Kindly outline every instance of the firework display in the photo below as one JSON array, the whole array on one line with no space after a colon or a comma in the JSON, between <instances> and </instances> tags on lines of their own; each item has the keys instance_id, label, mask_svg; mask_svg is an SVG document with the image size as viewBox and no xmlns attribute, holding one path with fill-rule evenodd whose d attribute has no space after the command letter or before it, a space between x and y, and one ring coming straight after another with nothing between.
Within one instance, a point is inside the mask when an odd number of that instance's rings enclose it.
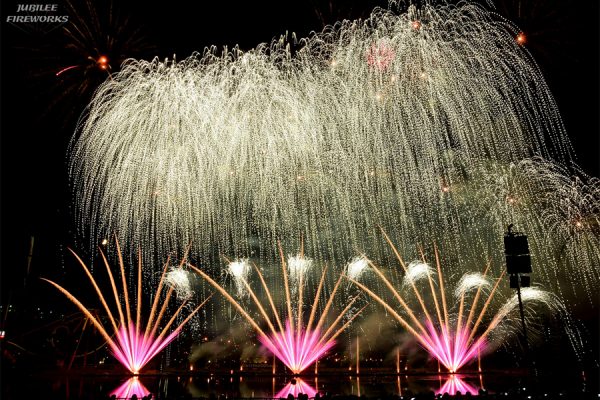
<instances>
[{"instance_id":1,"label":"firework display","mask_svg":"<svg viewBox=\"0 0 600 400\"><path fill-rule=\"evenodd\" d=\"M398 14L392 4L389 9L377 9L365 21L346 21L292 44L286 37L244 52L236 48L219 54L213 49L184 60L130 60L99 88L73 140L70 153L70 170L81 237L93 244L115 231L130 243L141 243L150 261L192 244L192 252L206 258L205 268L215 265L220 253L240 258L252 255L264 262L278 259L271 243L304 235L306 250L321 262L343 263L361 251L383 260L388 255L377 239L376 226L382 226L404 251L415 243L438 242L451 266L474 267L485 253L497 262L502 262L501 235L508 224L514 223L531 237L533 259L544 267L543 283L565 291L585 290L591 299L598 286L598 181L580 174L572 165L571 149L556 104L533 58L515 38L518 29L480 5L464 2L457 5L427 3ZM551 226L562 234L548 235L547 220L555 218Z\"/></svg>"},{"instance_id":2,"label":"firework display","mask_svg":"<svg viewBox=\"0 0 600 400\"><path fill-rule=\"evenodd\" d=\"M207 387L263 373L272 376L273 397L320 394L317 376L322 371L355 375L360 398L360 374L393 374L401 394L401 375L426 372L437 362L440 393L478 395L473 379L463 376L480 359L500 348L511 351L522 373L541 336L553 340L546 348L570 347L566 352L579 367L588 363L587 321L578 321L577 312L586 315L600 304L600 180L579 168L554 98L526 45L531 37L484 5L469 1L392 2L385 8L375 8L365 20L343 21L301 39L289 34L251 49L209 47L184 59L123 60L124 54L99 52L61 65L54 78L64 83L90 72L108 77L96 90L68 144L69 218L74 216L76 228L68 232L81 254L93 254L89 263L71 250L92 286L101 308L52 280L43 278L81 311L86 318L68 368L72 365L88 322L99 332L107 348L132 376L110 394L119 397L152 395L137 377L160 352L168 353L159 373L186 372L190 386L197 371L209 372ZM521 254L505 254L503 235L527 238L527 276L512 273L506 262ZM80 31L76 20L67 31L81 43L93 30ZM283 376L288 384L276 393L275 381ZM106 269L105 281L98 281L94 268ZM311 374L314 365L314 387L299 377ZM301 249L292 255L283 252L298 243ZM118 273L112 271L109 259L118 259ZM187 325L191 332L175 340ZM525 282L513 294L514 282ZM441 373L450 375L443 385Z\"/></svg>"}]
</instances>

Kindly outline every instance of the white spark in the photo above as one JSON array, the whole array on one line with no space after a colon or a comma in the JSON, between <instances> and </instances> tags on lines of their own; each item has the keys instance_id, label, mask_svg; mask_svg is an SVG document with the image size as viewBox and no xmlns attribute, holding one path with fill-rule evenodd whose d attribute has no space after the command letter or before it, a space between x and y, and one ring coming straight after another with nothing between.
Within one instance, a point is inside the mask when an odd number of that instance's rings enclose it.
<instances>
[{"instance_id":1,"label":"white spark","mask_svg":"<svg viewBox=\"0 0 600 400\"><path fill-rule=\"evenodd\" d=\"M525 288L521 288L521 300L524 305L527 303L537 303L543 305L550 310L560 310L563 306L559 300L549 292L540 289L535 287L529 287ZM500 308L491 324L491 329L493 329L501 322L512 312L518 308L518 296L516 293Z\"/></svg>"},{"instance_id":2,"label":"white spark","mask_svg":"<svg viewBox=\"0 0 600 400\"><path fill-rule=\"evenodd\" d=\"M165 280L168 285L174 288L178 298L182 299L186 299L191 297L193 293L189 279L188 272L180 267L170 267L165 277Z\"/></svg>"},{"instance_id":3,"label":"white spark","mask_svg":"<svg viewBox=\"0 0 600 400\"><path fill-rule=\"evenodd\" d=\"M357 257L353 258L347 266L347 276L352 279L358 280L368 267L368 261L365 257Z\"/></svg>"},{"instance_id":4,"label":"white spark","mask_svg":"<svg viewBox=\"0 0 600 400\"><path fill-rule=\"evenodd\" d=\"M456 297L460 297L464 294L476 289L486 287L490 288L492 285L488 278L484 277L484 275L480 273L468 273L463 275L457 285L454 293Z\"/></svg>"},{"instance_id":5,"label":"white spark","mask_svg":"<svg viewBox=\"0 0 600 400\"><path fill-rule=\"evenodd\" d=\"M236 287L237 292L239 296L243 296L247 293L246 286L243 282L247 282L248 276L251 268L248 259L241 259L230 262L228 265L227 272L233 277L233 281Z\"/></svg>"},{"instance_id":6,"label":"white spark","mask_svg":"<svg viewBox=\"0 0 600 400\"><path fill-rule=\"evenodd\" d=\"M403 280L403 285L408 285L412 282L416 282L419 280L424 279L431 275L433 272L432 268L427 264L420 261L413 261L408 264L406 273Z\"/></svg>"},{"instance_id":7,"label":"white spark","mask_svg":"<svg viewBox=\"0 0 600 400\"><path fill-rule=\"evenodd\" d=\"M305 276L305 275L311 268L313 264L313 260L311 258L307 258L301 255L294 256L289 256L287 261L287 265L289 269L290 278L295 285L297 285L299 281L301 276Z\"/></svg>"},{"instance_id":8,"label":"white spark","mask_svg":"<svg viewBox=\"0 0 600 400\"><path fill-rule=\"evenodd\" d=\"M234 277L238 279L246 279L249 271L250 270L250 266L247 259L237 260L229 263L228 268L229 273Z\"/></svg>"}]
</instances>

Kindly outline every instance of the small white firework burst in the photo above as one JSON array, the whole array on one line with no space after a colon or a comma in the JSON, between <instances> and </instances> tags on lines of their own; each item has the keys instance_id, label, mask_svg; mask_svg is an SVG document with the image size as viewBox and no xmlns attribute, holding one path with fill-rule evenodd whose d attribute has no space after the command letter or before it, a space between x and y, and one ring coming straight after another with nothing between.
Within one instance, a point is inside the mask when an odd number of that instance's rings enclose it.
<instances>
[{"instance_id":1,"label":"small white firework burst","mask_svg":"<svg viewBox=\"0 0 600 400\"><path fill-rule=\"evenodd\" d=\"M368 261L365 257L362 256L353 258L348 264L347 267L347 276L352 279L356 280L360 278L361 275L365 272L368 267Z\"/></svg>"},{"instance_id":2,"label":"small white firework burst","mask_svg":"<svg viewBox=\"0 0 600 400\"><path fill-rule=\"evenodd\" d=\"M421 279L427 278L432 272L432 268L427 264L421 261L412 261L407 267L407 271L403 281L403 285L408 285L412 283L416 282Z\"/></svg>"},{"instance_id":3,"label":"small white firework burst","mask_svg":"<svg viewBox=\"0 0 600 400\"><path fill-rule=\"evenodd\" d=\"M301 255L297 255L295 256L289 256L287 262L290 278L294 285L297 285L299 282L301 277L304 277L308 270L312 267L313 261L311 258L307 258Z\"/></svg>"},{"instance_id":4,"label":"small white firework burst","mask_svg":"<svg viewBox=\"0 0 600 400\"><path fill-rule=\"evenodd\" d=\"M187 271L180 267L170 267L166 275L165 280L167 284L174 289L179 299L186 299L190 298L193 294L193 292Z\"/></svg>"},{"instance_id":5,"label":"small white firework burst","mask_svg":"<svg viewBox=\"0 0 600 400\"><path fill-rule=\"evenodd\" d=\"M232 276L237 292L239 296L244 296L246 293L246 289L244 283L247 279L250 271L250 265L248 259L241 259L230 262L227 268L227 272Z\"/></svg>"}]
</instances>

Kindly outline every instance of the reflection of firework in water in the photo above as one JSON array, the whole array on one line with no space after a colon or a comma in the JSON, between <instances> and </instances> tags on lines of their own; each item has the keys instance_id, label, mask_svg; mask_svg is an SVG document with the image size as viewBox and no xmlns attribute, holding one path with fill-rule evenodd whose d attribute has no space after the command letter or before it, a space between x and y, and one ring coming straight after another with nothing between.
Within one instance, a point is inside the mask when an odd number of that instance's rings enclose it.
<instances>
[{"instance_id":1,"label":"reflection of firework in water","mask_svg":"<svg viewBox=\"0 0 600 400\"><path fill-rule=\"evenodd\" d=\"M312 398L316 395L317 391L311 386L300 378L295 378L288 382L285 387L276 394L275 397L280 399L287 398L291 394L294 398L298 398L298 394L304 394L308 395L308 398Z\"/></svg>"},{"instance_id":2,"label":"reflection of firework in water","mask_svg":"<svg viewBox=\"0 0 600 400\"><path fill-rule=\"evenodd\" d=\"M105 254L100 252L110 280L118 314L118 322L105 297L85 263L73 252L92 284L110 321L114 337L109 334L106 327L74 296L61 286L52 281L42 278L60 291L82 311L98 330L106 341L117 360L133 374L138 374L142 368L177 336L183 327L197 312L204 305L208 299L203 302L190 313L174 330L169 333L170 329L186 305L188 300L183 302L164 326L159 330L163 321L170 299L175 288L171 286L162 300L162 304L159 310L159 303L168 265L168 260L165 266L155 294L150 314L146 323L146 328L142 330L141 310L142 306L142 274L141 259L138 264L137 271L137 304L130 304L130 296L125 273L125 269L118 242L116 242L123 293L119 293L115 279ZM132 309L135 305L135 316L132 316ZM124 300L124 308L121 302L121 296Z\"/></svg>"},{"instance_id":3,"label":"reflection of firework in water","mask_svg":"<svg viewBox=\"0 0 600 400\"><path fill-rule=\"evenodd\" d=\"M378 8L367 21L348 21L301 41L304 46L292 54L285 39L244 53L238 50L221 55L210 51L183 61L130 61L98 90L73 144L71 154L71 177L77 197L75 214L93 244L108 232L119 232L133 242L142 242L152 258L194 242L194 252L215 260L218 254L256 254L264 261L278 257L267 245L279 237L293 238L304 232L307 251L318 261L338 262L348 259L359 247L373 258L386 253L371 233L375 223L385 227L392 237L449 244L443 253L453 261L473 260L493 246L490 256L498 262L503 255L497 227L511 224L506 196L491 208L480 202L459 203L461 190L471 193L472 181L458 179L457 169L467 176L483 165L511 165L536 154L547 158L570 159L569 145L554 101L539 70L525 48L516 43L514 27L471 1L451 5L426 3L420 8L410 6L405 14ZM531 238L542 235L541 227L526 231ZM486 212L485 225L477 217ZM489 176L501 172L491 167ZM464 233L473 231L474 241Z\"/></svg>"},{"instance_id":4,"label":"reflection of firework in water","mask_svg":"<svg viewBox=\"0 0 600 400\"><path fill-rule=\"evenodd\" d=\"M131 398L134 394L140 399L146 396L151 393L139 380L137 376L135 376L130 378L120 386L111 393L111 397L113 394L118 399L127 399Z\"/></svg>"},{"instance_id":5,"label":"reflection of firework in water","mask_svg":"<svg viewBox=\"0 0 600 400\"><path fill-rule=\"evenodd\" d=\"M452 396L456 395L458 393L464 394L469 393L472 395L477 395L478 391L475 387L466 382L458 375L453 374L448 377L446 381L436 393L437 395L447 393Z\"/></svg>"},{"instance_id":6,"label":"reflection of firework in water","mask_svg":"<svg viewBox=\"0 0 600 400\"><path fill-rule=\"evenodd\" d=\"M503 327L511 323L510 315L518 306L516 295L503 303L496 300L498 287L504 275L504 271L496 280L488 278L489 263L483 274L471 273L463 275L457 284L453 299L449 299L445 289L445 282L437 250L435 249L435 270L428 265L422 252L422 261L406 264L386 234L385 236L404 272L404 279L400 289L395 288L384 273L369 260L369 265L391 293L400 306L398 309L393 307L386 300L363 284L353 279L349 279L378 302L410 333L415 337L420 345L452 373L457 371L476 357L479 352L484 351L491 334L499 332L504 333ZM539 302L551 307L556 307L554 298L548 293L535 288L523 288L521 294L523 303ZM414 296L417 306L413 307L409 296ZM425 290L417 286L421 281L425 282Z\"/></svg>"},{"instance_id":7,"label":"reflection of firework in water","mask_svg":"<svg viewBox=\"0 0 600 400\"><path fill-rule=\"evenodd\" d=\"M201 270L193 266L190 267L215 288L232 304L257 332L260 342L295 374L299 374L333 347L336 339L363 310L352 314L350 309L358 297L353 298L337 316L331 324L327 324L328 315L341 282L342 276L337 280L324 307L319 310L319 304L328 268L324 268L311 307L311 311L307 323L304 322L304 289L306 282L306 275L313 262L301 254L287 259L295 264L295 271L286 262L281 246L280 251L286 314L285 320L281 315L263 275L258 267L253 266L261 283L267 302L261 301L256 292L249 283L246 275L239 274L238 278L245 291L254 303L262 320L268 327L267 333L260 326L260 319L256 319L220 285ZM318 309L321 314L317 321L316 317ZM344 317L349 317L342 325L341 322Z\"/></svg>"}]
</instances>

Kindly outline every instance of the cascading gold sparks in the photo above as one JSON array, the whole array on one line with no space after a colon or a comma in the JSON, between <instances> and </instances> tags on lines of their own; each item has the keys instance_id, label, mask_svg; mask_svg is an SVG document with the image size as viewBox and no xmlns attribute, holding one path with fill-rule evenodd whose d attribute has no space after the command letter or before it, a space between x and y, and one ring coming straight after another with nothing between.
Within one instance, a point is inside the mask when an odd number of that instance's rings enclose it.
<instances>
[{"instance_id":1,"label":"cascading gold sparks","mask_svg":"<svg viewBox=\"0 0 600 400\"><path fill-rule=\"evenodd\" d=\"M366 21L345 21L300 41L277 40L244 53L237 48L220 54L213 48L182 61L129 61L98 89L70 149L70 172L82 234L93 243L115 231L128 242L143 243L144 254L157 259L192 242L192 251L214 261L223 253L237 257L278 258L270 243L278 239L302 236L307 249L317 260L340 264L348 261L359 249L373 257L387 257L372 228L379 224L394 238L410 238L400 248L431 239L445 246L443 252L448 258L478 261L482 253L501 258L501 228L510 222L511 211L503 197L492 210L486 202L456 203L459 194L468 199L479 181L466 179L483 171L492 177L534 155L562 162L571 160L570 147L554 100L531 54L514 39L518 29L479 5L463 1L458 5L424 5L398 14L396 5L374 11ZM534 227L542 227L540 210L529 210ZM496 188L488 188L485 199L497 194ZM486 225L477 221L480 214L486 214ZM529 237L543 236L539 229Z\"/></svg>"}]
</instances>

